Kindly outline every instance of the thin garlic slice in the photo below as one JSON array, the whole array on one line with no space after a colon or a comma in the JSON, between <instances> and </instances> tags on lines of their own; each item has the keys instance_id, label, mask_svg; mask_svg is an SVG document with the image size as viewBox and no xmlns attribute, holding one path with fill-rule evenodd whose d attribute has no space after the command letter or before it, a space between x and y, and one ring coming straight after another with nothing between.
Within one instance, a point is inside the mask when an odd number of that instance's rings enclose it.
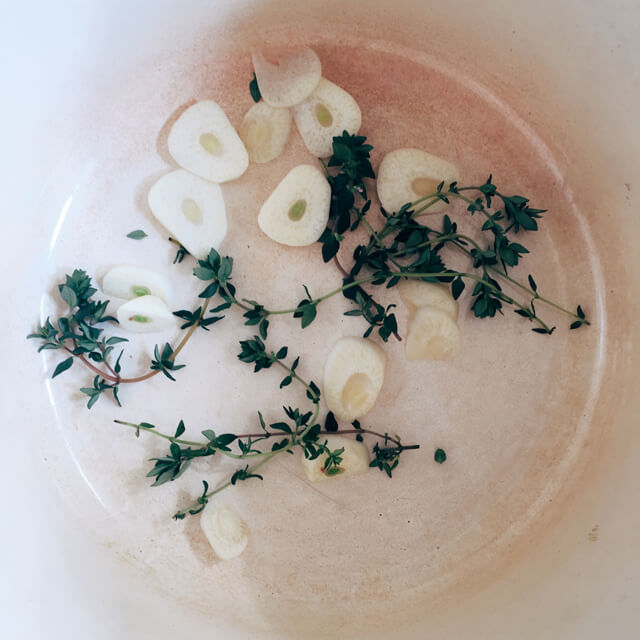
<instances>
[{"instance_id":1,"label":"thin garlic slice","mask_svg":"<svg viewBox=\"0 0 640 640\"><path fill-rule=\"evenodd\" d=\"M299 165L290 171L277 186L261 208L258 218L258 224L265 234L278 243L290 246L305 246L314 243L324 231L328 222L331 196L331 188L323 173L313 165Z\"/></svg>"},{"instance_id":2,"label":"thin garlic slice","mask_svg":"<svg viewBox=\"0 0 640 640\"><path fill-rule=\"evenodd\" d=\"M205 180L187 171L180 169L172 172L159 179L150 190L148 198L151 211L158 220L191 254L200 259L206 259L211 248L217 249L226 235L227 229L226 211L220 186Z\"/></svg>"},{"instance_id":3,"label":"thin garlic slice","mask_svg":"<svg viewBox=\"0 0 640 640\"><path fill-rule=\"evenodd\" d=\"M358 337L344 337L337 342L329 353L324 369L324 393L327 406L339 419L350 422L368 413L375 403L383 384L386 361L386 357L383 351L371 341Z\"/></svg>"},{"instance_id":4,"label":"thin garlic slice","mask_svg":"<svg viewBox=\"0 0 640 640\"><path fill-rule=\"evenodd\" d=\"M424 306L416 311L408 324L408 330L405 342L405 354L408 361L423 360L446 360L454 358L459 353L461 344L460 332L458 326L449 313L433 306Z\"/></svg>"},{"instance_id":5,"label":"thin garlic slice","mask_svg":"<svg viewBox=\"0 0 640 640\"><path fill-rule=\"evenodd\" d=\"M175 122L168 136L168 146L170 154L180 166L209 181L220 183L232 180L242 175L248 167L248 155L243 143L220 106L213 101L201 101L186 109Z\"/></svg>"},{"instance_id":6,"label":"thin garlic slice","mask_svg":"<svg viewBox=\"0 0 640 640\"><path fill-rule=\"evenodd\" d=\"M427 282L415 279L400 280L397 286L401 298L412 314L417 309L428 305L438 308L447 313L451 316L453 320L457 320L459 309L458 303L454 298L448 286L440 283L431 282Z\"/></svg>"},{"instance_id":7,"label":"thin garlic slice","mask_svg":"<svg viewBox=\"0 0 640 640\"><path fill-rule=\"evenodd\" d=\"M279 64L273 64L267 60L261 52L252 53L252 60L260 92L265 102L274 107L291 107L298 104L307 98L316 87L321 77L321 63L316 53L308 47L304 47L291 55L281 60Z\"/></svg>"},{"instance_id":8,"label":"thin garlic slice","mask_svg":"<svg viewBox=\"0 0 640 640\"><path fill-rule=\"evenodd\" d=\"M200 519L201 527L211 546L218 557L223 560L231 559L241 554L247 546L248 540L248 528L245 522L229 507L210 500L202 513Z\"/></svg>"},{"instance_id":9,"label":"thin garlic slice","mask_svg":"<svg viewBox=\"0 0 640 640\"><path fill-rule=\"evenodd\" d=\"M322 78L313 93L303 102L292 110L296 124L306 146L313 155L320 157L328 157L332 155L332 137L341 135L345 130L349 133L355 134L359 131L361 124L361 110L352 96L344 90L326 79Z\"/></svg>"},{"instance_id":10,"label":"thin garlic slice","mask_svg":"<svg viewBox=\"0 0 640 640\"><path fill-rule=\"evenodd\" d=\"M134 298L120 306L117 311L117 318L121 328L130 331L140 333L146 333L159 332L175 326L176 322L176 318L161 299L157 297L149 295Z\"/></svg>"},{"instance_id":11,"label":"thin garlic slice","mask_svg":"<svg viewBox=\"0 0 640 640\"><path fill-rule=\"evenodd\" d=\"M319 442L325 444L332 452L341 449L345 450L339 455L342 459L339 466L340 471L334 475L326 472L323 468L327 455L326 453L313 460L307 459L302 454L301 461L304 472L308 480L312 482L322 481L337 477L358 475L369 471L370 456L367 447L361 442L343 436L329 435L320 438Z\"/></svg>"},{"instance_id":12,"label":"thin garlic slice","mask_svg":"<svg viewBox=\"0 0 640 640\"><path fill-rule=\"evenodd\" d=\"M102 290L105 295L123 299L131 299L146 295L153 295L168 303L171 297L171 284L165 276L155 271L142 267L127 265L119 265L109 270L103 279Z\"/></svg>"},{"instance_id":13,"label":"thin garlic slice","mask_svg":"<svg viewBox=\"0 0 640 640\"><path fill-rule=\"evenodd\" d=\"M288 139L291 126L291 115L289 109L273 107L262 100L252 106L244 117L239 129L239 134L248 152L250 162L258 163L266 163L280 155Z\"/></svg>"},{"instance_id":14,"label":"thin garlic slice","mask_svg":"<svg viewBox=\"0 0 640 640\"><path fill-rule=\"evenodd\" d=\"M395 150L385 155L378 169L377 192L382 206L388 213L395 213L404 205L435 193L439 184L444 181L444 191L453 182L459 181L459 173L457 168L446 160L439 158L419 149L407 148ZM446 203L439 201L430 206L424 213L429 214L440 213L447 207ZM426 204L428 200L420 204Z\"/></svg>"}]
</instances>

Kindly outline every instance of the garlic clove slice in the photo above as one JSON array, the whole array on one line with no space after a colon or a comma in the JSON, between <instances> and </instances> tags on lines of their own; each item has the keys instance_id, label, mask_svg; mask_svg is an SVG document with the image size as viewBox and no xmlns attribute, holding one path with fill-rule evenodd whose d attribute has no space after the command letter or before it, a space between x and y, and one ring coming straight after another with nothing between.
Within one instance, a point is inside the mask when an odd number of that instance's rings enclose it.
<instances>
[{"instance_id":1,"label":"garlic clove slice","mask_svg":"<svg viewBox=\"0 0 640 640\"><path fill-rule=\"evenodd\" d=\"M294 120L304 142L310 152L316 156L324 158L332 155L333 151L332 147L333 137L342 135L345 130L351 134L357 134L361 125L361 110L353 97L343 89L326 79L322 78L313 93L303 102L293 109Z\"/></svg>"},{"instance_id":2,"label":"garlic clove slice","mask_svg":"<svg viewBox=\"0 0 640 640\"><path fill-rule=\"evenodd\" d=\"M252 60L260 92L264 101L274 107L291 107L305 100L320 82L322 68L320 60L315 52L307 46L280 60L279 64L274 64L268 61L261 52L252 53Z\"/></svg>"},{"instance_id":3,"label":"garlic clove slice","mask_svg":"<svg viewBox=\"0 0 640 640\"><path fill-rule=\"evenodd\" d=\"M289 136L292 118L289 109L272 107L264 101L260 101L252 106L244 117L239 129L239 134L248 152L250 162L258 163L266 163L276 158L282 153Z\"/></svg>"},{"instance_id":4,"label":"garlic clove slice","mask_svg":"<svg viewBox=\"0 0 640 640\"><path fill-rule=\"evenodd\" d=\"M461 344L460 332L457 324L447 312L432 306L424 306L416 311L408 324L408 330L405 342L405 351L406 359L410 361L425 360L448 360L454 358L460 352Z\"/></svg>"},{"instance_id":5,"label":"garlic clove slice","mask_svg":"<svg viewBox=\"0 0 640 640\"><path fill-rule=\"evenodd\" d=\"M305 246L314 243L324 231L328 222L331 199L331 187L320 169L310 165L299 165L290 171L277 186L265 202L259 213L258 224L265 234L278 243L290 246Z\"/></svg>"},{"instance_id":6,"label":"garlic clove slice","mask_svg":"<svg viewBox=\"0 0 640 640\"><path fill-rule=\"evenodd\" d=\"M333 475L322 468L328 454L323 454L313 460L307 459L302 454L301 461L304 472L308 480L312 482L318 482L338 477L359 475L369 471L370 456L368 448L362 443L347 437L334 435L320 436L319 443L325 444L332 452L341 449L345 450L339 455L342 459L339 466L340 471Z\"/></svg>"},{"instance_id":7,"label":"garlic clove slice","mask_svg":"<svg viewBox=\"0 0 640 640\"><path fill-rule=\"evenodd\" d=\"M207 180L217 183L227 182L241 176L248 168L248 154L240 138L220 106L213 101L201 101L191 106L182 113L172 127L168 137L168 146L170 154L181 167Z\"/></svg>"},{"instance_id":8,"label":"garlic clove slice","mask_svg":"<svg viewBox=\"0 0 640 640\"><path fill-rule=\"evenodd\" d=\"M453 320L457 320L459 309L459 303L454 299L449 287L443 283L427 282L411 278L399 282L397 286L401 298L412 314L416 309L426 306L431 306L439 308L449 314Z\"/></svg>"},{"instance_id":9,"label":"garlic clove slice","mask_svg":"<svg viewBox=\"0 0 640 640\"><path fill-rule=\"evenodd\" d=\"M378 196L382 206L387 212L392 213L398 212L402 206L434 193L440 183L444 182L444 191L453 182L458 182L460 178L458 170L454 165L447 161L419 149L406 148L392 151L385 155L378 168L377 187ZM435 203L425 210L425 214L440 213L447 207L446 203L440 201Z\"/></svg>"},{"instance_id":10,"label":"garlic clove slice","mask_svg":"<svg viewBox=\"0 0 640 640\"><path fill-rule=\"evenodd\" d=\"M116 315L121 328L130 331L138 333L150 333L163 331L176 326L176 318L161 299L157 297L149 295L145 295L130 300L119 307Z\"/></svg>"},{"instance_id":11,"label":"garlic clove slice","mask_svg":"<svg viewBox=\"0 0 640 640\"><path fill-rule=\"evenodd\" d=\"M386 357L383 351L371 341L360 337L343 337L335 344L328 355L324 372L324 396L328 407L339 419L350 422L368 413L375 403L383 384L386 362Z\"/></svg>"},{"instance_id":12,"label":"garlic clove slice","mask_svg":"<svg viewBox=\"0 0 640 640\"><path fill-rule=\"evenodd\" d=\"M150 190L148 198L151 211L158 220L191 254L200 259L206 259L211 248L218 249L227 232L226 210L220 186L205 180L181 168L172 172L159 179Z\"/></svg>"},{"instance_id":13,"label":"garlic clove slice","mask_svg":"<svg viewBox=\"0 0 640 640\"><path fill-rule=\"evenodd\" d=\"M171 283L164 275L147 268L129 265L119 265L109 270L103 279L102 290L105 295L123 299L131 299L146 295L150 295L160 298L167 304L171 297Z\"/></svg>"},{"instance_id":14,"label":"garlic clove slice","mask_svg":"<svg viewBox=\"0 0 640 640\"><path fill-rule=\"evenodd\" d=\"M200 517L201 528L217 556L223 560L231 559L241 554L246 548L248 541L248 528L246 523L229 507L214 501L209 501L203 511Z\"/></svg>"}]
</instances>

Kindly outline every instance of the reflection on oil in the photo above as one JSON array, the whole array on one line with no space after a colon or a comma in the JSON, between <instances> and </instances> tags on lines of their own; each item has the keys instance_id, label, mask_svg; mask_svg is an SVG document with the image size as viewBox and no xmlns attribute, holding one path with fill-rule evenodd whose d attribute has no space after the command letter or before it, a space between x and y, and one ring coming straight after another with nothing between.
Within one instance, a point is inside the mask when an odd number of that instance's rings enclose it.
<instances>
[{"instance_id":1,"label":"reflection on oil","mask_svg":"<svg viewBox=\"0 0 640 640\"><path fill-rule=\"evenodd\" d=\"M68 212L69 211L73 201L73 195L77 190L80 184L76 184L71 194L65 202L61 210L52 235L49 247L49 258L51 258L54 249Z\"/></svg>"}]
</instances>

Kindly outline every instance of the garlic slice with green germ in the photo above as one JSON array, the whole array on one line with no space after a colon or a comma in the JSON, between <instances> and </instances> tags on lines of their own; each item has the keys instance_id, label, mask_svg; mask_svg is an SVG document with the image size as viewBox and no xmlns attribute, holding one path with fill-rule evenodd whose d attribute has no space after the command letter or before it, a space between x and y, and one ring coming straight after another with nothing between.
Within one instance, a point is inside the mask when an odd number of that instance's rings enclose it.
<instances>
[{"instance_id":1,"label":"garlic slice with green germ","mask_svg":"<svg viewBox=\"0 0 640 640\"><path fill-rule=\"evenodd\" d=\"M171 295L171 284L165 276L155 271L142 267L127 265L119 265L109 270L103 279L102 290L105 295L125 299L131 299L146 295L151 295L161 298L165 303L169 302Z\"/></svg>"},{"instance_id":2,"label":"garlic slice with green germ","mask_svg":"<svg viewBox=\"0 0 640 640\"><path fill-rule=\"evenodd\" d=\"M360 337L346 337L339 339L328 355L324 372L324 395L327 406L339 419L349 422L361 417L371 410L382 388L386 363L386 357L383 351L371 341Z\"/></svg>"},{"instance_id":3,"label":"garlic slice with green germ","mask_svg":"<svg viewBox=\"0 0 640 640\"><path fill-rule=\"evenodd\" d=\"M444 181L443 191L446 191L451 183L459 181L460 177L458 170L453 164L419 149L406 148L395 150L385 155L378 168L377 191L382 207L389 213L396 213L404 205L435 193L439 184ZM440 200L425 210L425 214L441 213L448 205ZM417 209L429 201L425 200L415 208Z\"/></svg>"},{"instance_id":4,"label":"garlic slice with green germ","mask_svg":"<svg viewBox=\"0 0 640 640\"><path fill-rule=\"evenodd\" d=\"M320 436L319 443L324 443L333 452L342 448L344 451L339 455L342 459L336 470L327 472L323 467L327 457L326 453L313 460L307 459L302 454L301 463L307 479L312 482L323 481L334 477L359 475L369 470L370 457L368 448L362 443L347 437L335 435Z\"/></svg>"},{"instance_id":5,"label":"garlic slice with green germ","mask_svg":"<svg viewBox=\"0 0 640 640\"><path fill-rule=\"evenodd\" d=\"M435 306L425 306L417 310L408 323L408 330L405 342L405 354L408 361L423 360L446 360L454 358L459 353L461 345L460 331L457 324L450 314Z\"/></svg>"},{"instance_id":6,"label":"garlic slice with green germ","mask_svg":"<svg viewBox=\"0 0 640 640\"><path fill-rule=\"evenodd\" d=\"M161 177L150 190L148 198L151 211L158 220L191 254L200 259L206 259L211 248L217 249L226 235L227 229L226 211L220 186L205 180L187 171L180 169Z\"/></svg>"},{"instance_id":7,"label":"garlic slice with green germ","mask_svg":"<svg viewBox=\"0 0 640 640\"><path fill-rule=\"evenodd\" d=\"M242 175L248 167L248 154L240 138L220 106L213 101L201 101L191 106L182 113L172 127L168 137L168 146L170 154L181 167L209 181L220 183L232 180Z\"/></svg>"},{"instance_id":8,"label":"garlic slice with green germ","mask_svg":"<svg viewBox=\"0 0 640 640\"><path fill-rule=\"evenodd\" d=\"M331 197L331 187L320 169L311 165L299 165L290 171L277 186L262 206L258 218L258 223L263 232L273 240L284 245L295 246L305 246L314 243L324 231L328 222Z\"/></svg>"},{"instance_id":9,"label":"garlic slice with green germ","mask_svg":"<svg viewBox=\"0 0 640 640\"><path fill-rule=\"evenodd\" d=\"M248 528L245 522L229 507L209 500L200 517L201 527L211 546L218 557L223 560L234 558L244 551L248 542Z\"/></svg>"},{"instance_id":10,"label":"garlic slice with green germ","mask_svg":"<svg viewBox=\"0 0 640 640\"><path fill-rule=\"evenodd\" d=\"M252 106L244 117L239 129L239 134L248 152L249 160L256 163L266 163L280 155L288 139L291 126L291 115L288 109L272 107L264 101L260 101Z\"/></svg>"},{"instance_id":11,"label":"garlic slice with green germ","mask_svg":"<svg viewBox=\"0 0 640 640\"><path fill-rule=\"evenodd\" d=\"M133 298L119 307L117 311L117 318L121 328L132 332L145 333L159 332L176 326L176 319L164 302L160 298L150 295L144 295L144 296Z\"/></svg>"},{"instance_id":12,"label":"garlic slice with green germ","mask_svg":"<svg viewBox=\"0 0 640 640\"><path fill-rule=\"evenodd\" d=\"M268 61L261 52L252 53L252 60L259 89L263 99L266 103L274 107L290 107L300 103L307 98L316 87L321 77L321 63L316 53L307 46L282 59L279 64L274 64Z\"/></svg>"},{"instance_id":13,"label":"garlic slice with green germ","mask_svg":"<svg viewBox=\"0 0 640 640\"><path fill-rule=\"evenodd\" d=\"M455 320L457 320L459 309L458 303L454 298L448 286L441 283L427 282L411 278L410 279L402 280L397 285L401 299L407 306L411 314L417 309L428 305L436 307L446 312Z\"/></svg>"},{"instance_id":14,"label":"garlic slice with green germ","mask_svg":"<svg viewBox=\"0 0 640 640\"><path fill-rule=\"evenodd\" d=\"M350 94L330 81L322 78L313 93L303 102L293 109L293 115L298 129L305 144L311 153L319 157L328 157L332 155L332 142L334 136L340 136L345 130L351 134L357 134L361 125L361 112L359 106Z\"/></svg>"}]
</instances>

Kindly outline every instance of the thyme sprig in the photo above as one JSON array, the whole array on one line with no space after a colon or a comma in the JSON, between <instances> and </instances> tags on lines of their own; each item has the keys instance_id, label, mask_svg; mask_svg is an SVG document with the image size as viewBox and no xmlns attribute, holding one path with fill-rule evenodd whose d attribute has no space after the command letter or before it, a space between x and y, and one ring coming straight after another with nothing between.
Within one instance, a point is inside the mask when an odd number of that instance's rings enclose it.
<instances>
[{"instance_id":1,"label":"thyme sprig","mask_svg":"<svg viewBox=\"0 0 640 640\"><path fill-rule=\"evenodd\" d=\"M419 445L403 445L399 437L361 427L359 422L355 421L352 428L340 429L331 411L326 415L324 431L318 421L321 393L314 381L306 381L297 372L300 362L299 356L288 363L288 347L284 346L276 351L270 350L258 335L240 342L240 351L237 357L242 362L252 365L255 373L277 365L286 373L280 385L281 388L295 381L303 387L314 409L304 412L299 408L283 407L284 419L267 425L262 413L258 410L259 432L241 434L229 433L218 434L212 429L201 430L204 441L189 440L182 437L186 430L184 422L180 421L173 436L158 430L155 425L147 422L133 422L118 420L114 422L134 429L137 438L143 431L170 442L169 451L165 456L151 459L154 464L146 476L154 479L152 486L158 486L181 478L194 459L214 456L218 454L247 463L234 471L226 481L211 491L207 489L193 504L174 515L179 520L189 514L199 513L212 496L242 481L254 478L263 479L256 471L279 453L293 453L296 448L301 449L305 457L312 460L326 453L323 469L329 476L343 472L341 465L343 449L330 450L324 437L328 435L352 435L362 443L364 435L382 440L382 447L376 442L372 450L373 458L370 466L383 470L390 478L403 451L418 449Z\"/></svg>"},{"instance_id":2,"label":"thyme sprig","mask_svg":"<svg viewBox=\"0 0 640 640\"><path fill-rule=\"evenodd\" d=\"M331 450L327 445L326 436L333 435L347 436L357 435L361 441L365 435L382 440L382 446L377 442L373 445L371 467L380 469L390 477L397 466L402 452L420 448L417 444L403 445L399 438L361 427L357 429L339 429L333 432L322 428L317 422L317 411L304 413L290 407L283 407L286 419L266 425L260 411L258 415L262 431L242 434L227 433L217 434L211 429L201 430L204 440L189 440L181 437L185 430L184 421L180 421L174 435L159 431L154 424L144 422L136 423L120 420L113 420L118 424L134 429L138 437L142 431L171 442L167 455L150 459L154 464L147 474L147 478L153 478L152 486L156 487L178 479L185 473L194 459L213 456L219 454L237 460L250 462L232 472L227 480L206 495L207 500L218 493L242 481L254 478L264 480L255 471L279 453L293 453L298 447L308 459L314 459L323 454L327 456L323 465L329 476L343 472L340 455L344 449ZM173 516L179 519L199 512L198 506L203 506L207 503L199 501Z\"/></svg>"},{"instance_id":3,"label":"thyme sprig","mask_svg":"<svg viewBox=\"0 0 640 640\"><path fill-rule=\"evenodd\" d=\"M40 340L39 352L43 350L59 350L69 355L55 367L52 378L69 371L76 359L95 374L92 387L81 387L81 392L90 397L86 406L90 409L105 392L111 392L115 401L120 405L118 393L121 385L145 381L161 372L169 379L175 381L172 373L181 369L186 365L176 364L176 357L188 342L197 326L202 326L206 329L209 322L204 317L208 301L201 307L199 320L191 326L174 348L169 343L154 346L154 355L146 373L132 377L121 376L121 359L125 349L121 349L113 365L112 358L116 344L128 342L126 337L105 335L103 324L108 321L117 323L116 318L105 314L110 300L97 300L94 295L98 292L92 285L91 279L84 270L77 269L57 286L60 296L67 306L66 314L59 317L54 326L49 317L26 338Z\"/></svg>"},{"instance_id":4,"label":"thyme sprig","mask_svg":"<svg viewBox=\"0 0 640 640\"><path fill-rule=\"evenodd\" d=\"M362 277L356 287L350 287L362 272L372 274L371 285L392 288L402 279L414 278L450 284L455 299L461 295L465 287L465 280L473 283L471 308L477 318L494 317L506 305L514 307L514 311L537 325L532 330L550 335L555 329L539 316L535 304L540 301L572 318L571 330L589 323L581 307L572 312L540 294L533 276L529 275L526 284L512 277L510 272L530 250L513 237L519 233L537 231L544 210L530 206L529 199L519 195L507 196L496 187L491 176L483 185L462 187L453 182L446 190L442 182L433 193L405 205L397 212L381 211L384 221L383 227L376 231L365 217L370 208L364 180L374 177L368 158L372 148L363 136L352 136L345 132L333 139L333 154L327 166L338 168L335 176L326 168L327 178L332 186L332 216L341 222L339 228L344 233L349 226L354 231L361 223L369 232L368 242L357 246L353 253L353 266L348 272L340 265L344 278L343 294L357 306L346 314L362 316L369 325L364 335L368 337L375 328L385 342L398 329L392 306L386 308L375 302L363 285ZM457 225L445 214L440 231L419 223L417 219L436 203L448 204L454 199L465 201L469 215L481 214L484 219L481 230L485 240L477 242L458 231ZM470 272L462 272L447 268L441 252L448 244L472 258ZM334 232L331 221L321 238L323 259L327 262L337 255L343 236ZM524 293L525 299L518 300L503 291L500 281L507 282ZM366 202L362 208L356 207L354 192L359 193Z\"/></svg>"}]
</instances>

